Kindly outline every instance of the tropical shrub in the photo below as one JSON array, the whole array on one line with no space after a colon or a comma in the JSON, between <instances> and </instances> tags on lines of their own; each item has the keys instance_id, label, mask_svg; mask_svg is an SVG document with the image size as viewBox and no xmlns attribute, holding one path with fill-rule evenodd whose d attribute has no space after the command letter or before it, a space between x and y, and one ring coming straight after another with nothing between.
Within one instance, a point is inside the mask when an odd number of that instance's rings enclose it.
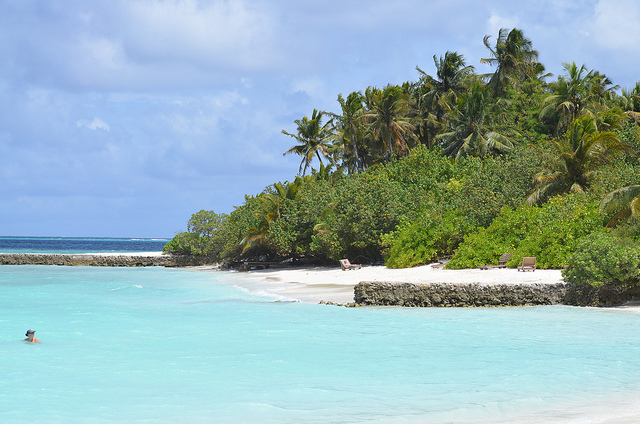
<instances>
[{"instance_id":1,"label":"tropical shrub","mask_svg":"<svg viewBox=\"0 0 640 424\"><path fill-rule=\"evenodd\" d=\"M380 239L382 235L394 230L404 216L410 211L416 208L414 193L396 182L389 179L388 175L380 170L373 169L348 180L336 187L336 194L335 217L331 231L335 231L339 240L343 245L341 251L351 259L361 255L372 262L382 258L380 243Z\"/></svg>"},{"instance_id":2,"label":"tropical shrub","mask_svg":"<svg viewBox=\"0 0 640 424\"><path fill-rule=\"evenodd\" d=\"M547 203L539 207L521 206L515 210L504 207L500 216L495 219L489 227L467 235L446 268L452 269L473 268L487 264L495 264L502 253L513 253L507 265L516 266L521 262L523 257L536 256L538 268L562 268L567 262L568 258L575 249L580 239L602 227L602 219L597 210L597 202L585 202L586 196L581 193L554 197Z\"/></svg>"},{"instance_id":3,"label":"tropical shrub","mask_svg":"<svg viewBox=\"0 0 640 424\"><path fill-rule=\"evenodd\" d=\"M212 211L201 210L190 217L187 224L188 230L178 234L169 242L163 247L163 253L179 254L181 255L214 256L220 253L224 241L221 237L221 229L224 224L226 218L226 214L218 214Z\"/></svg>"},{"instance_id":4,"label":"tropical shrub","mask_svg":"<svg viewBox=\"0 0 640 424\"><path fill-rule=\"evenodd\" d=\"M446 183L454 176L455 170L455 166L450 159L445 157L438 150L429 150L425 145L419 145L411 151L409 155L403 158L394 161L384 168L389 178L405 187L410 187L414 190L429 192L433 195L442 194Z\"/></svg>"},{"instance_id":5,"label":"tropical shrub","mask_svg":"<svg viewBox=\"0 0 640 424\"><path fill-rule=\"evenodd\" d=\"M243 244L241 243L250 229L259 227L261 220L260 214L261 208L260 202L258 197L245 195L245 200L244 204L234 209L226 218L218 233L218 235L223 242L220 254L218 256L221 260L235 261L241 258L245 252ZM256 254L267 253L262 246L255 246L249 254Z\"/></svg>"},{"instance_id":6,"label":"tropical shrub","mask_svg":"<svg viewBox=\"0 0 640 424\"><path fill-rule=\"evenodd\" d=\"M640 242L640 217L632 217L623 224L622 224L617 227L610 230L611 234L619 238L624 239L630 239L636 242Z\"/></svg>"},{"instance_id":7,"label":"tropical shrub","mask_svg":"<svg viewBox=\"0 0 640 424\"><path fill-rule=\"evenodd\" d=\"M570 256L567 269L563 271L565 280L579 284L586 284L597 287L605 285L620 290L636 288L640 285L640 244L629 239L623 239L605 231L598 231L584 238L578 245L574 253Z\"/></svg>"},{"instance_id":8,"label":"tropical shrub","mask_svg":"<svg viewBox=\"0 0 640 424\"><path fill-rule=\"evenodd\" d=\"M544 84L541 80L529 79L521 85L519 90L512 88L508 91L507 96L508 100L505 113L508 124L516 128L523 141L535 144L541 144L549 136L551 129L539 120L539 114L544 102L544 98L548 96L548 92L545 89Z\"/></svg>"},{"instance_id":9,"label":"tropical shrub","mask_svg":"<svg viewBox=\"0 0 640 424\"><path fill-rule=\"evenodd\" d=\"M387 251L385 265L390 268L405 268L429 263L435 261L438 256L451 255L453 251L462 240L465 233L469 231L469 226L464 217L454 212L450 212L443 215L434 215L427 213L423 214L416 220L399 225L397 230L383 236L383 244L389 246Z\"/></svg>"},{"instance_id":10,"label":"tropical shrub","mask_svg":"<svg viewBox=\"0 0 640 424\"><path fill-rule=\"evenodd\" d=\"M544 166L543 157L535 149L519 146L506 155L498 157L488 157L483 160L478 158L465 158L459 161L455 180L451 180L450 188L456 187L451 190L451 207L460 210L475 226L487 227L498 214L504 206L515 209L523 202L527 194L534 186L533 177Z\"/></svg>"},{"instance_id":11,"label":"tropical shrub","mask_svg":"<svg viewBox=\"0 0 640 424\"><path fill-rule=\"evenodd\" d=\"M176 234L173 239L166 243L163 249L163 253L168 254L201 256L205 255L206 247L208 244L208 240L204 237L202 237L195 233L187 232L183 232Z\"/></svg>"}]
</instances>

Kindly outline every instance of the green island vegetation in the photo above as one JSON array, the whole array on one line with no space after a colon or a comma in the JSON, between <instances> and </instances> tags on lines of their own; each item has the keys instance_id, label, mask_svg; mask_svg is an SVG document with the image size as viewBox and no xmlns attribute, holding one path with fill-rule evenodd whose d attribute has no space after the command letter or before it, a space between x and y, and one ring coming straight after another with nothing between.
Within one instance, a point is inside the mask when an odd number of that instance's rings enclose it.
<instances>
[{"instance_id":1,"label":"green island vegetation","mask_svg":"<svg viewBox=\"0 0 640 424\"><path fill-rule=\"evenodd\" d=\"M281 131L296 143L285 153L301 156L299 173L293 180L271 184L259 195L245 195L245 202L229 214L200 210L188 221L188 231L176 235L165 247L165 253L208 256L216 261L232 264L247 261L287 261L302 263L334 264L343 257L355 263L383 263L392 268L411 267L450 257L447 268L459 269L497 263L502 253L513 253L508 266L518 266L525 256L536 256L538 268L563 268L566 281L624 288L640 287L640 167L638 149L640 142L640 82L632 89L621 89L600 72L572 63L563 63L564 72L551 82L530 41L520 29L502 29L496 38L484 37L488 57L480 60L495 67L493 74L479 75L459 53L449 52L435 58L435 77L417 68L417 81L337 95L341 113L317 111L296 121L296 132Z\"/></svg>"}]
</instances>

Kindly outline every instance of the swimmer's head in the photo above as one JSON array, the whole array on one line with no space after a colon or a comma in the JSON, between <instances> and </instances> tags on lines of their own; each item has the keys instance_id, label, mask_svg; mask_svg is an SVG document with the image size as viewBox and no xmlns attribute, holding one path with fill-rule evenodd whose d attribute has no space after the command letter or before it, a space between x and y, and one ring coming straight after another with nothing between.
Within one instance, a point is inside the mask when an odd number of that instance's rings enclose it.
<instances>
[{"instance_id":1,"label":"swimmer's head","mask_svg":"<svg viewBox=\"0 0 640 424\"><path fill-rule=\"evenodd\" d=\"M27 331L25 335L28 337L30 334L34 334L35 332L35 330L31 329L27 330Z\"/></svg>"}]
</instances>

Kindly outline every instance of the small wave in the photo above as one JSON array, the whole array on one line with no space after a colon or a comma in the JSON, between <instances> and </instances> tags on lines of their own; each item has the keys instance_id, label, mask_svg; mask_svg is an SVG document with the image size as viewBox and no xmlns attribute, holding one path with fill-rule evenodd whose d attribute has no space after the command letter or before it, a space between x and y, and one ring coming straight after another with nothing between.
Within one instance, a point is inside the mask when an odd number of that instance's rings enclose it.
<instances>
[{"instance_id":1,"label":"small wave","mask_svg":"<svg viewBox=\"0 0 640 424\"><path fill-rule=\"evenodd\" d=\"M110 289L109 291L117 291L124 290L130 287L128 286L120 286L122 287L118 287Z\"/></svg>"}]
</instances>

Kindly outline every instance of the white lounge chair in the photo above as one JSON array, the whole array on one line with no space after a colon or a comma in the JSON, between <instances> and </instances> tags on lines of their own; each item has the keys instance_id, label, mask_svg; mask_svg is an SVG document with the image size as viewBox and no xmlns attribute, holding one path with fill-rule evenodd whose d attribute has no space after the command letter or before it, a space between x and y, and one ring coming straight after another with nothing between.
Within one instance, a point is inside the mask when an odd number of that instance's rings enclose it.
<instances>
[{"instance_id":1,"label":"white lounge chair","mask_svg":"<svg viewBox=\"0 0 640 424\"><path fill-rule=\"evenodd\" d=\"M345 270L360 269L362 266L359 264L351 264L349 260L347 259L342 259L340 260L339 260L341 267L343 271Z\"/></svg>"}]
</instances>

